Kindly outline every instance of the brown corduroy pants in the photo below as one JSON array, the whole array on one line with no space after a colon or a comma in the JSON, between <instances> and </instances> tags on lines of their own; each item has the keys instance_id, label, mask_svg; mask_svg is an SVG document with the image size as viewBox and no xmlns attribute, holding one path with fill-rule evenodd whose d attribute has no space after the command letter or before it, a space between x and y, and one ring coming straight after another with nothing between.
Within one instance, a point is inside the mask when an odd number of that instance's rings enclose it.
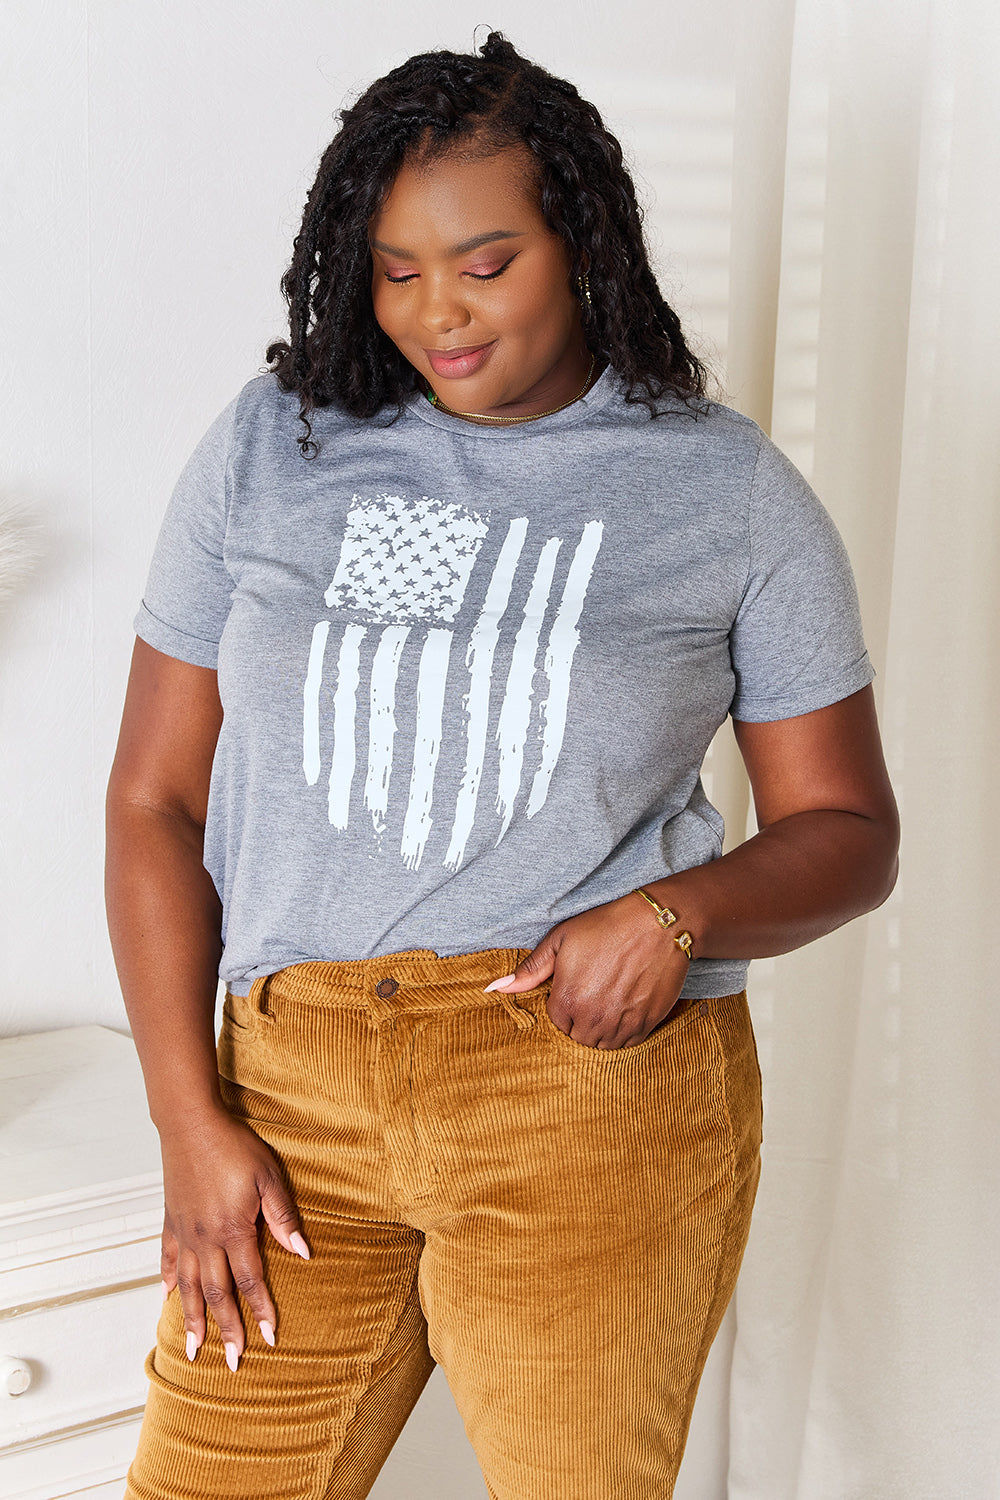
<instances>
[{"instance_id":1,"label":"brown corduroy pants","mask_svg":"<svg viewBox=\"0 0 1000 1500\"><path fill-rule=\"evenodd\" d=\"M248 1316L247 1346L236 1373L229 1372L214 1324L194 1363L187 1362L179 1297L168 1298L150 1361L150 1399L127 1494L137 1500L359 1500L367 1494L436 1361L443 1366L493 1500L670 1500L703 1363L734 1286L748 1231L759 1166L760 1080L745 995L691 1002L637 1047L590 1050L561 1033L546 1016L546 986L516 998L482 993L487 982L514 969L524 952L497 950L442 959L425 950L353 963L303 963L256 983L249 997L228 997L218 1052L227 1105L273 1148L296 1199L313 1259L306 1263L262 1237L266 1273L277 1309L277 1347L268 1349Z\"/></svg>"}]
</instances>

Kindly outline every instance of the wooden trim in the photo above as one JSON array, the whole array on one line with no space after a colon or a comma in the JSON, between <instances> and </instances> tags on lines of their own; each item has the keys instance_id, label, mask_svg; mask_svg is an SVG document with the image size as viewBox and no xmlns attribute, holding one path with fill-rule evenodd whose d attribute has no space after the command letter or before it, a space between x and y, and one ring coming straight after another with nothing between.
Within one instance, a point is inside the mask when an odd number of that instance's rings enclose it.
<instances>
[{"instance_id":1,"label":"wooden trim","mask_svg":"<svg viewBox=\"0 0 1000 1500\"><path fill-rule=\"evenodd\" d=\"M0 1323L11 1319L47 1309L58 1308L151 1286L157 1285L160 1281L158 1274L122 1282L106 1284L72 1293L66 1293L0 1310Z\"/></svg>"}]
</instances>

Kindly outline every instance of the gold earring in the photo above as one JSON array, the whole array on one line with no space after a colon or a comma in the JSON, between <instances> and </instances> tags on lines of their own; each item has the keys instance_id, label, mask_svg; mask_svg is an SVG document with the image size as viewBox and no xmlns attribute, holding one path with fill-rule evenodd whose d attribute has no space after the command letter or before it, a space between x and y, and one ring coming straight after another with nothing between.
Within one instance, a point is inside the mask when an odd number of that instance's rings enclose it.
<instances>
[{"instance_id":1,"label":"gold earring","mask_svg":"<svg viewBox=\"0 0 1000 1500\"><path fill-rule=\"evenodd\" d=\"M577 284L581 301L585 302L588 309L592 309L592 303L589 285L589 277L587 273L582 273L578 278Z\"/></svg>"}]
</instances>

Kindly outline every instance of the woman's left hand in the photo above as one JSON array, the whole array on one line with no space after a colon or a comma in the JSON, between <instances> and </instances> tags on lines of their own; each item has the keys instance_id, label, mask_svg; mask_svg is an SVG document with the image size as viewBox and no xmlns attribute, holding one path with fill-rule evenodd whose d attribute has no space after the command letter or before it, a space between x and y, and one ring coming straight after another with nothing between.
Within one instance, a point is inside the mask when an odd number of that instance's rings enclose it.
<instances>
[{"instance_id":1,"label":"woman's left hand","mask_svg":"<svg viewBox=\"0 0 1000 1500\"><path fill-rule=\"evenodd\" d=\"M495 981L486 988L513 995L532 990L551 977L548 1013L554 1024L581 1045L612 1050L642 1042L670 1013L677 1002L687 974L688 961L639 896L633 893L586 911L555 926L511 975Z\"/></svg>"},{"instance_id":2,"label":"woman's left hand","mask_svg":"<svg viewBox=\"0 0 1000 1500\"><path fill-rule=\"evenodd\" d=\"M895 880L898 819L881 749L871 687L833 704L790 719L758 723L733 723L753 793L759 833L720 857L648 883L651 896L675 910L693 934L697 958L745 960L788 952L884 902ZM520 994L552 978L548 1010L554 1024L582 1045L612 1049L639 1043L670 1014L685 981L688 960L639 895L631 893L554 926L514 973L486 988Z\"/></svg>"}]
</instances>

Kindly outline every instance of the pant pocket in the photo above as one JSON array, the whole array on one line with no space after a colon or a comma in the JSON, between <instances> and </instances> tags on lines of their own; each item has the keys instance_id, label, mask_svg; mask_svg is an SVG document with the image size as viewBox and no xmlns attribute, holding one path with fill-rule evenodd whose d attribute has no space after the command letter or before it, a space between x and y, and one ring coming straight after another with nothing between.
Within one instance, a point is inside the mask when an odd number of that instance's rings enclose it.
<instances>
[{"instance_id":1,"label":"pant pocket","mask_svg":"<svg viewBox=\"0 0 1000 1500\"><path fill-rule=\"evenodd\" d=\"M571 1056L576 1055L596 1066L623 1067L668 1045L668 1039L674 1038L697 1019L706 1015L708 1002L685 999L639 1043L618 1048L602 1048L586 1045L563 1032L552 1020L547 1009L548 986L544 992L536 1004L536 1011L544 1035L556 1046Z\"/></svg>"}]
</instances>

